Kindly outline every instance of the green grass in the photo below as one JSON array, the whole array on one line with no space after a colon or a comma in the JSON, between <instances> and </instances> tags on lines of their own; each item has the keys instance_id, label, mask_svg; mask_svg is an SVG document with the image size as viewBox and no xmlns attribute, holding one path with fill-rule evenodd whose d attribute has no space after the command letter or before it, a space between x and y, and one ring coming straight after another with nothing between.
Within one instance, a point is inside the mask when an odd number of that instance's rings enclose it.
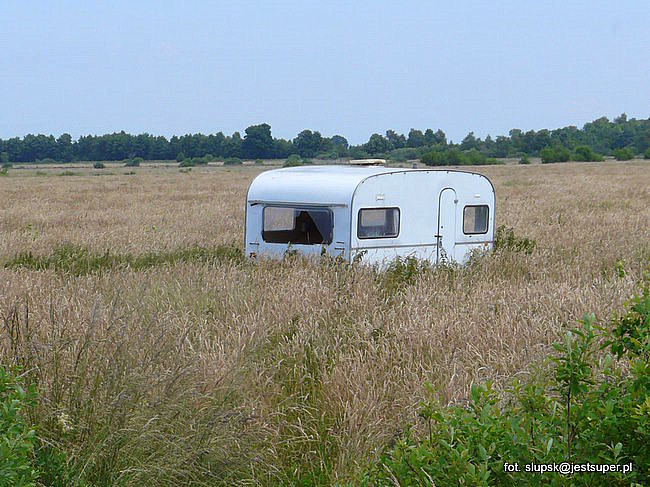
<instances>
[{"instance_id":1,"label":"green grass","mask_svg":"<svg viewBox=\"0 0 650 487\"><path fill-rule=\"evenodd\" d=\"M159 252L151 252L139 255L134 255L130 253L112 253L108 250L104 253L94 253L83 247L67 245L55 249L48 255L33 255L31 251L18 254L4 263L5 268L13 269L24 268L34 270L43 270L52 269L58 272L70 273L76 275L82 275L114 269L130 269L135 271L163 265L172 265L179 262L201 262L228 261L236 263L243 263L245 259L243 252L238 247L222 245L212 248L207 248L196 246L190 248Z\"/></svg>"}]
</instances>

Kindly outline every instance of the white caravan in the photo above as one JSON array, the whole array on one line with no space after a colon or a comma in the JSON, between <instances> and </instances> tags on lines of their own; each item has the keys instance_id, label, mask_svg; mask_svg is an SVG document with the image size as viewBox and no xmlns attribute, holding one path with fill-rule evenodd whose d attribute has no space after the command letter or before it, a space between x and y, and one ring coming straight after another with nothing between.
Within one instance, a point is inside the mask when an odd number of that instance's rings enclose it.
<instances>
[{"instance_id":1,"label":"white caravan","mask_svg":"<svg viewBox=\"0 0 650 487\"><path fill-rule=\"evenodd\" d=\"M435 263L446 261L466 262L472 250L491 248L494 238L495 191L491 183L484 175L456 170L427 170L364 166L304 166L266 171L257 176L249 187L246 206L245 241L246 255L252 257L261 256L282 257L288 249L308 255L320 255L324 252L348 261L358 260L382 266L397 257L412 256Z\"/></svg>"}]
</instances>

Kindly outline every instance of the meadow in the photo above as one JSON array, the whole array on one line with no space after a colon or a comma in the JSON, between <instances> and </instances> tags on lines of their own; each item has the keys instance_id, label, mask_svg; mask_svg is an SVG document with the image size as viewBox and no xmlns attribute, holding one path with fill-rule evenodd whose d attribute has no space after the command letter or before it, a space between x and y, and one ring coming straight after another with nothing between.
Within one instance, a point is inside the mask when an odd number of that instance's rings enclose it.
<instances>
[{"instance_id":1,"label":"meadow","mask_svg":"<svg viewBox=\"0 0 650 487\"><path fill-rule=\"evenodd\" d=\"M412 425L423 428L417 412L430 384L442 404L464 404L473 385L490 379L497 389L540 372L539 364L551 351L551 344L587 312L607 320L637 290L650 261L650 174L648 161L482 166L471 168L489 177L497 189L496 222L535 242L534 248L508 249L475 258L467 268L433 268L407 275L291 257L279 262L243 258L244 197L249 183L263 167L197 167L188 173L164 164L131 168L107 165L107 170L14 168L0 180L0 349L3 366L19 366L27 383L35 383L40 396L30 418L61 469L61 485L78 483L89 485L257 485L354 483L360 472Z\"/></svg>"}]
</instances>

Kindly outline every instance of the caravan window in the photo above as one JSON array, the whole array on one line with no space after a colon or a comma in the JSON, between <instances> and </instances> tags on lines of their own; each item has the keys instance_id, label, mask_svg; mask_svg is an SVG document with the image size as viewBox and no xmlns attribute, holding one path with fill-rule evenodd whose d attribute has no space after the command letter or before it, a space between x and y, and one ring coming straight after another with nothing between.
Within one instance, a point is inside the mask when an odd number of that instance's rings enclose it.
<instances>
[{"instance_id":1,"label":"caravan window","mask_svg":"<svg viewBox=\"0 0 650 487\"><path fill-rule=\"evenodd\" d=\"M467 235L478 234L483 234L487 233L488 227L488 221L489 209L487 205L476 205L472 206L464 206L463 225L463 233Z\"/></svg>"},{"instance_id":2,"label":"caravan window","mask_svg":"<svg viewBox=\"0 0 650 487\"><path fill-rule=\"evenodd\" d=\"M358 238L362 239L375 238L393 238L398 236L399 232L399 226L400 212L399 208L368 208L359 210L358 219Z\"/></svg>"},{"instance_id":3,"label":"caravan window","mask_svg":"<svg viewBox=\"0 0 650 487\"><path fill-rule=\"evenodd\" d=\"M266 206L263 211L263 226L262 237L264 241L269 243L300 244L304 245L319 244L328 244L332 243L333 223L333 218L331 210L327 208L310 208Z\"/></svg>"}]
</instances>

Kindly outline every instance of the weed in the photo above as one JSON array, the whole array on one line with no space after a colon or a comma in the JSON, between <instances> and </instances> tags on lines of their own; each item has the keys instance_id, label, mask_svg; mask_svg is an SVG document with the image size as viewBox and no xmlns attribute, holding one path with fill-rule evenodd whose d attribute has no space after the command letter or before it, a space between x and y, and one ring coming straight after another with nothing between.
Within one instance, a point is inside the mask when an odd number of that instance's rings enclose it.
<instances>
[{"instance_id":1,"label":"weed","mask_svg":"<svg viewBox=\"0 0 650 487\"><path fill-rule=\"evenodd\" d=\"M497 228L494 244L494 251L522 252L528 255L532 254L536 246L536 241L527 237L520 237L516 236L512 228L508 228L502 225Z\"/></svg>"}]
</instances>

